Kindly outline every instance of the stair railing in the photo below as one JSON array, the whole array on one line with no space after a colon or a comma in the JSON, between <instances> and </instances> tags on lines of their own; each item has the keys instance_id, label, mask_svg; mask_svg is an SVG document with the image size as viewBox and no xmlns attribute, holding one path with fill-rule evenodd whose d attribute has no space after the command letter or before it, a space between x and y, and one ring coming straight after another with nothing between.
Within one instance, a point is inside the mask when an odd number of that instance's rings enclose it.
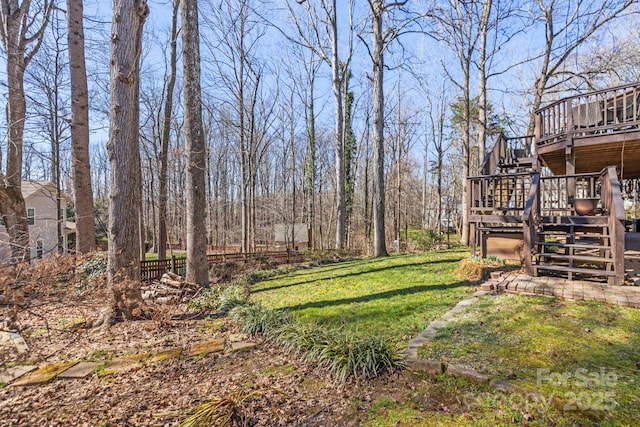
<instances>
[{"instance_id":1,"label":"stair railing","mask_svg":"<svg viewBox=\"0 0 640 427\"><path fill-rule=\"evenodd\" d=\"M484 176L496 174L499 166L505 163L512 163L516 161L520 158L530 157L534 157L534 146L533 143L534 137L530 135L519 137L506 138L504 134L500 133L495 135L493 144L489 152L487 152L479 169L479 174ZM536 163L534 158L534 170L536 167Z\"/></svg>"},{"instance_id":2,"label":"stair railing","mask_svg":"<svg viewBox=\"0 0 640 427\"><path fill-rule=\"evenodd\" d=\"M490 151L486 154L480 167L479 172L482 175L490 175L495 174L501 159L505 157L506 153L506 139L502 133L494 135L494 142Z\"/></svg>"},{"instance_id":3,"label":"stair railing","mask_svg":"<svg viewBox=\"0 0 640 427\"><path fill-rule=\"evenodd\" d=\"M624 257L625 235L625 222L626 218L622 196L620 182L618 178L615 166L608 166L602 170L602 179L601 200L603 211L608 217L608 221L614 270L615 275L610 278L610 284L619 286L624 283Z\"/></svg>"},{"instance_id":4,"label":"stair railing","mask_svg":"<svg viewBox=\"0 0 640 427\"><path fill-rule=\"evenodd\" d=\"M525 267L528 274L532 276L536 276L536 272L533 267L533 260L534 246L537 239L536 232L536 228L540 213L540 172L533 173L529 194L523 212L523 235L524 245L523 252Z\"/></svg>"}]
</instances>

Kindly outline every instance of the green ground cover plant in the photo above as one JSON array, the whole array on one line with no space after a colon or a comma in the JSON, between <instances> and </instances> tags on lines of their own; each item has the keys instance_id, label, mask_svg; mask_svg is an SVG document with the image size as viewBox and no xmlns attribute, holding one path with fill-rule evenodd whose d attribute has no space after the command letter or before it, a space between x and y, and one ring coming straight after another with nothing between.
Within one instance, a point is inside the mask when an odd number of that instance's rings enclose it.
<instances>
[{"instance_id":1,"label":"green ground cover plant","mask_svg":"<svg viewBox=\"0 0 640 427\"><path fill-rule=\"evenodd\" d=\"M251 297L268 308L286 310L299 321L310 324L317 324L321 327L341 328L352 332L385 337L400 345L404 345L412 337L474 290L467 281L459 279L452 273L457 264L466 254L464 250L448 250L420 254L400 255L379 259L366 259L335 263L275 276L253 285Z\"/></svg>"},{"instance_id":2,"label":"green ground cover plant","mask_svg":"<svg viewBox=\"0 0 640 427\"><path fill-rule=\"evenodd\" d=\"M633 425L640 417L640 337L637 333L640 322L640 310L608 305L598 302L564 301L554 298L507 295L483 298L479 303L468 308L464 315L439 332L435 339L420 350L421 357L464 365L496 378L503 379L521 386L543 397L542 408L552 403L567 419L579 420L578 425Z\"/></svg>"}]
</instances>

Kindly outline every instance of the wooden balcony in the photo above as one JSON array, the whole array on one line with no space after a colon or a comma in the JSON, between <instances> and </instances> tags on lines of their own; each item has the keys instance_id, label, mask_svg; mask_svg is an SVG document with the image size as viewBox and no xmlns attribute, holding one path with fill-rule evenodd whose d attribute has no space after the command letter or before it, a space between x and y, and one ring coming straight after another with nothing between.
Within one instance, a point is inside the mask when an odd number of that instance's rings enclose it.
<instances>
[{"instance_id":1,"label":"wooden balcony","mask_svg":"<svg viewBox=\"0 0 640 427\"><path fill-rule=\"evenodd\" d=\"M608 166L616 166L621 173L620 179L633 178L640 178L640 136L640 83L636 83L593 92L563 99L544 107L536 112L535 138L537 153L543 163L556 175L595 173Z\"/></svg>"}]
</instances>

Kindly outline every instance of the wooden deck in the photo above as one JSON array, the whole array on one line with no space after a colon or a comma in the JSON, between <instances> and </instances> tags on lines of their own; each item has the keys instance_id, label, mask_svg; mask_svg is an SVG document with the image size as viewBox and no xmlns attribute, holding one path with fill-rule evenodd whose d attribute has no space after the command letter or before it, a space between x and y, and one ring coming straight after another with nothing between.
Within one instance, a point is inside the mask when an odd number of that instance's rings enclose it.
<instances>
[{"instance_id":1,"label":"wooden deck","mask_svg":"<svg viewBox=\"0 0 640 427\"><path fill-rule=\"evenodd\" d=\"M635 83L563 99L544 107L536 112L535 140L537 153L543 164L549 168L554 175L577 174L597 172L608 166L616 166L620 173L620 179L640 178L640 162L632 161L640 158L640 84Z\"/></svg>"}]
</instances>

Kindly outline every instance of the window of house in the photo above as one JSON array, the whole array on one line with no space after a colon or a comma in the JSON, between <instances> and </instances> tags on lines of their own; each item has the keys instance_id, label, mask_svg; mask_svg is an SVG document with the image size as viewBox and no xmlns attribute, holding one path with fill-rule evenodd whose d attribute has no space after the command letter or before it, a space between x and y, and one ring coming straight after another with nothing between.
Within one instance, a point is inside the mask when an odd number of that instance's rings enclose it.
<instances>
[{"instance_id":1,"label":"window of house","mask_svg":"<svg viewBox=\"0 0 640 427\"><path fill-rule=\"evenodd\" d=\"M42 259L44 251L43 245L43 241L41 240L37 240L36 245L36 258L38 259Z\"/></svg>"},{"instance_id":2,"label":"window of house","mask_svg":"<svg viewBox=\"0 0 640 427\"><path fill-rule=\"evenodd\" d=\"M34 225L35 223L35 209L33 208L27 208L27 221L28 225Z\"/></svg>"}]
</instances>

